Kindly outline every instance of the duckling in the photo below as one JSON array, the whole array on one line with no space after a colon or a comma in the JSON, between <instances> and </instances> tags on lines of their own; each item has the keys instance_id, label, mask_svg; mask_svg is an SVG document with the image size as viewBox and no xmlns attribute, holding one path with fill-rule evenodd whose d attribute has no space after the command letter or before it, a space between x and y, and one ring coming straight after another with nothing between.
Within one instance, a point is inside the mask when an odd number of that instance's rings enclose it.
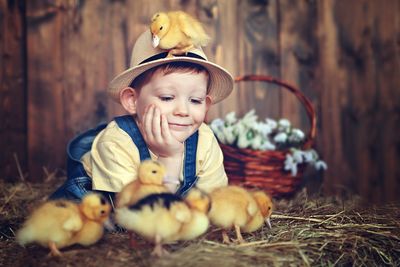
<instances>
[{"instance_id":1,"label":"duckling","mask_svg":"<svg viewBox=\"0 0 400 267\"><path fill-rule=\"evenodd\" d=\"M260 228L263 224L265 218L269 218L272 211L272 203L271 198L267 196L264 192L259 191L252 193L241 187L237 186L227 186L213 190L210 194L212 204L209 216L211 223L222 228L222 237L224 243L230 243L230 240L227 234L227 230L233 227L235 230L237 238L236 242L245 243L240 231L248 232L252 232Z\"/></svg>"},{"instance_id":2,"label":"duckling","mask_svg":"<svg viewBox=\"0 0 400 267\"><path fill-rule=\"evenodd\" d=\"M196 188L194 188L189 191L187 195L184 199L184 202L189 206L191 213L191 219L187 222L183 224L181 229L178 234L175 238L177 240L190 240L194 239L198 237L206 232L209 226L209 219L207 215L210 210L211 206L211 200L209 196L204 192Z\"/></svg>"},{"instance_id":3,"label":"duckling","mask_svg":"<svg viewBox=\"0 0 400 267\"><path fill-rule=\"evenodd\" d=\"M103 236L104 230L103 224L107 221L111 210L111 206L102 195L93 193L88 193L79 204L71 201L63 200L57 200L45 202L34 211L25 222L22 228L17 232L16 239L21 246L30 243L35 242L44 247L48 247L52 256L61 256L62 254L59 249L75 244L80 244L84 246L88 246L94 244Z\"/></svg>"},{"instance_id":4,"label":"duckling","mask_svg":"<svg viewBox=\"0 0 400 267\"><path fill-rule=\"evenodd\" d=\"M141 163L138 170L138 178L124 186L122 190L117 194L116 199L116 207L119 208L126 206L131 205L135 203L140 199L150 194L155 193L169 192L169 189L163 184L163 180L166 173L165 167L160 163L156 161L152 160L146 160Z\"/></svg>"},{"instance_id":5,"label":"duckling","mask_svg":"<svg viewBox=\"0 0 400 267\"><path fill-rule=\"evenodd\" d=\"M195 47L204 46L209 42L210 38L205 32L202 25L199 21L183 11L174 11L169 13L159 12L154 14L151 20L150 30L152 34L152 40L153 47L158 47L162 49L169 50L168 57L175 55L185 54L186 53Z\"/></svg>"},{"instance_id":6,"label":"duckling","mask_svg":"<svg viewBox=\"0 0 400 267\"><path fill-rule=\"evenodd\" d=\"M191 218L191 212L189 208L181 198L171 193L160 193L149 195L143 198L136 203L132 205L116 209L115 217L118 224L127 229L140 235L149 241L155 244L152 254L160 257L169 253L163 248L163 244L176 240L177 235L181 229L183 224L189 222Z\"/></svg>"}]
</instances>

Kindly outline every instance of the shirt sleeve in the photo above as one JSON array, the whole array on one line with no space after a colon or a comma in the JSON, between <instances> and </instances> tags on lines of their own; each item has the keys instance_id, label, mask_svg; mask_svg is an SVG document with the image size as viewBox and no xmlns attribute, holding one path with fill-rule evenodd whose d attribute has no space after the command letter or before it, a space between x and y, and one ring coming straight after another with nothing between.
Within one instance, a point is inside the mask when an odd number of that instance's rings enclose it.
<instances>
[{"instance_id":1,"label":"shirt sleeve","mask_svg":"<svg viewBox=\"0 0 400 267\"><path fill-rule=\"evenodd\" d=\"M92 147L88 164L90 169L88 173L91 177L93 182L93 189L98 190L114 192L119 192L123 186L135 179L140 161L139 153L131 138L115 125L105 129L95 140Z\"/></svg>"},{"instance_id":2,"label":"shirt sleeve","mask_svg":"<svg viewBox=\"0 0 400 267\"><path fill-rule=\"evenodd\" d=\"M207 192L211 192L213 189L224 186L228 185L228 179L224 169L223 160L223 154L218 142L210 129L208 127L206 134L203 139L199 139L199 143L198 164L200 165L198 169L199 170L197 174L199 178L197 182L197 187Z\"/></svg>"}]
</instances>

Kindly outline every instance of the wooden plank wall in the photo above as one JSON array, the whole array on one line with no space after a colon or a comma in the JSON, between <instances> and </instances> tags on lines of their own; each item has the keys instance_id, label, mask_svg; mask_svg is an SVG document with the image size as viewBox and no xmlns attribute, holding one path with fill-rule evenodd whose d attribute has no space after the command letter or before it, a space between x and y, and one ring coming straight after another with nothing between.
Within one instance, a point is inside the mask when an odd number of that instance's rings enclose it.
<instances>
[{"instance_id":1,"label":"wooden plank wall","mask_svg":"<svg viewBox=\"0 0 400 267\"><path fill-rule=\"evenodd\" d=\"M122 113L122 109L106 97L105 90L110 79L128 67L130 52L136 38L147 27L151 15L160 10L184 10L200 19L214 41L204 49L211 60L225 67L235 75L246 74L268 74L298 85L315 106L318 118L316 148L330 167L324 176L324 188L327 193L356 192L376 203L400 200L400 168L398 164L400 157L400 62L399 58L400 34L400 0L325 0L321 1L303 0L196 0L76 1L0 0L1 43L0 142L4 152L0 155L1 177L15 178L17 174L14 153L18 156L23 172L28 172L30 181L42 181L44 174L43 169L65 169L65 147L69 139L79 132ZM239 84L229 98L211 109L208 119L213 119L234 110L240 115L255 107L260 117L287 117L297 126L307 131L309 127L306 114L294 96L272 85L252 82Z\"/></svg>"},{"instance_id":2,"label":"wooden plank wall","mask_svg":"<svg viewBox=\"0 0 400 267\"><path fill-rule=\"evenodd\" d=\"M26 111L27 107L26 76L26 46L25 5L24 1L0 1L0 27L1 31L0 38L0 120L0 145L1 149L0 158L0 169L1 177L10 180L20 175L17 166L21 166L22 176L25 177L27 170L27 120Z\"/></svg>"}]
</instances>

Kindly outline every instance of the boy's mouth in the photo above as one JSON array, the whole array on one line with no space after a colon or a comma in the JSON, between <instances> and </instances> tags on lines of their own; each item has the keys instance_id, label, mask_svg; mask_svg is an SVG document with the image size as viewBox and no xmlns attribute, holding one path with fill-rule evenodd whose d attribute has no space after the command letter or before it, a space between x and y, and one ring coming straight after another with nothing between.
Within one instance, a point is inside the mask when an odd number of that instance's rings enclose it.
<instances>
[{"instance_id":1,"label":"boy's mouth","mask_svg":"<svg viewBox=\"0 0 400 267\"><path fill-rule=\"evenodd\" d=\"M170 129L180 131L188 130L186 129L188 128L192 125L190 124L183 124L173 123L169 123L169 125Z\"/></svg>"}]
</instances>

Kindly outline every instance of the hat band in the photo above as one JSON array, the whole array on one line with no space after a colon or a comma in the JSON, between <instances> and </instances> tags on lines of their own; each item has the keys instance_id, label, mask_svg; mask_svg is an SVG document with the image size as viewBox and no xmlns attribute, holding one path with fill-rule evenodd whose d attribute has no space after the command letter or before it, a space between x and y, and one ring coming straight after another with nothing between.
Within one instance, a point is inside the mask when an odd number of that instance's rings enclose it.
<instances>
[{"instance_id":1,"label":"hat band","mask_svg":"<svg viewBox=\"0 0 400 267\"><path fill-rule=\"evenodd\" d=\"M139 65L153 61L164 58L166 58L168 54L168 52L164 52L157 54L146 59L138 64ZM199 59L207 61L206 60L206 59L194 53L190 52L189 52L185 55L175 55L173 56L186 57L196 58Z\"/></svg>"}]
</instances>

